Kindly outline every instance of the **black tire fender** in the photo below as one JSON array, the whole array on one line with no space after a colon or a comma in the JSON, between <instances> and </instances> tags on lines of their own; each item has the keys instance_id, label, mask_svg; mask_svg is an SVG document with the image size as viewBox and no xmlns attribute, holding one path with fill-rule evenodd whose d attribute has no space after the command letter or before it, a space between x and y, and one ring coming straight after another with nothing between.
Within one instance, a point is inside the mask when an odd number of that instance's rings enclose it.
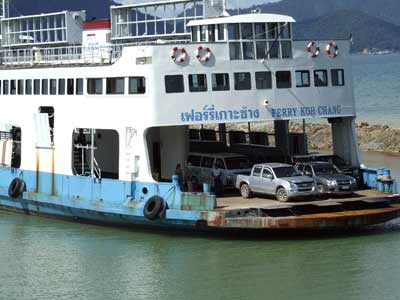
<instances>
[{"instance_id":1,"label":"black tire fender","mask_svg":"<svg viewBox=\"0 0 400 300\"><path fill-rule=\"evenodd\" d=\"M150 220L156 220L162 218L166 208L166 206L165 202L163 198L158 196L151 196L153 197L149 198L144 207L143 213L144 213L145 218L149 219Z\"/></svg>"},{"instance_id":2,"label":"black tire fender","mask_svg":"<svg viewBox=\"0 0 400 300\"><path fill-rule=\"evenodd\" d=\"M22 179L18 178L14 178L11 182L8 190L8 194L10 198L15 199L20 198L25 190L26 186L25 182Z\"/></svg>"}]
</instances>

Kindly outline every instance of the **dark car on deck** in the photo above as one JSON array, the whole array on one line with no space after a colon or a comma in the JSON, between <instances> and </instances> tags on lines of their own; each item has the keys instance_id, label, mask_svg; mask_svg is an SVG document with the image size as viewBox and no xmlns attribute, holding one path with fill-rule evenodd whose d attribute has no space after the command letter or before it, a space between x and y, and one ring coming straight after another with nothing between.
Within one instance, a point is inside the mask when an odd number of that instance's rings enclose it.
<instances>
[{"instance_id":1,"label":"dark car on deck","mask_svg":"<svg viewBox=\"0 0 400 300\"><path fill-rule=\"evenodd\" d=\"M341 172L334 164L327 162L311 162L309 163L297 163L296 168L299 172L306 176L314 178L317 183L318 191L322 194L332 194L337 195L350 194L354 193L357 189L357 183L356 179Z\"/></svg>"}]
</instances>

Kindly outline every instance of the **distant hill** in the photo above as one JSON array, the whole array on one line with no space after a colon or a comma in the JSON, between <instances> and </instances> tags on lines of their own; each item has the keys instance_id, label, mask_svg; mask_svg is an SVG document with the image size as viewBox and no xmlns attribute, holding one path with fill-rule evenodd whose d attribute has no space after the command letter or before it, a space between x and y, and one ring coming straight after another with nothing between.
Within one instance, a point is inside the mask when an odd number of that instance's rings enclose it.
<instances>
[{"instance_id":1,"label":"distant hill","mask_svg":"<svg viewBox=\"0 0 400 300\"><path fill-rule=\"evenodd\" d=\"M400 51L400 27L373 17L361 12L346 10L341 10L313 20L304 21L296 24L294 36L300 39L304 38L309 40L316 39L346 39L353 33L353 51L360 51L365 48L387 49L390 50Z\"/></svg>"}]
</instances>

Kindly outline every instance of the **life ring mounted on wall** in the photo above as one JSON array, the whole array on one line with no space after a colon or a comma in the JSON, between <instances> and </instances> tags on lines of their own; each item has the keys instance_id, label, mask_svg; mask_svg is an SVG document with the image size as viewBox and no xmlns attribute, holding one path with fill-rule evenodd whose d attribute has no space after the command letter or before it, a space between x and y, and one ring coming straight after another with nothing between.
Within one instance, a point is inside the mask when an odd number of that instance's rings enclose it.
<instances>
[{"instance_id":1,"label":"life ring mounted on wall","mask_svg":"<svg viewBox=\"0 0 400 300\"><path fill-rule=\"evenodd\" d=\"M310 57L314 58L318 57L321 51L320 47L316 44L317 43L313 41L309 43L306 50Z\"/></svg>"},{"instance_id":2,"label":"life ring mounted on wall","mask_svg":"<svg viewBox=\"0 0 400 300\"><path fill-rule=\"evenodd\" d=\"M172 60L172 61L180 63L184 63L186 61L187 55L187 51L183 48L182 48L175 47L171 49L170 56Z\"/></svg>"},{"instance_id":3,"label":"life ring mounted on wall","mask_svg":"<svg viewBox=\"0 0 400 300\"><path fill-rule=\"evenodd\" d=\"M337 44L333 41L331 41L327 44L326 49L326 54L328 57L335 58L339 56L339 48Z\"/></svg>"},{"instance_id":4,"label":"life ring mounted on wall","mask_svg":"<svg viewBox=\"0 0 400 300\"><path fill-rule=\"evenodd\" d=\"M212 54L212 52L210 48L208 47L199 46L195 51L195 57L196 57L198 61L203 62L201 61L206 62L210 61Z\"/></svg>"}]
</instances>

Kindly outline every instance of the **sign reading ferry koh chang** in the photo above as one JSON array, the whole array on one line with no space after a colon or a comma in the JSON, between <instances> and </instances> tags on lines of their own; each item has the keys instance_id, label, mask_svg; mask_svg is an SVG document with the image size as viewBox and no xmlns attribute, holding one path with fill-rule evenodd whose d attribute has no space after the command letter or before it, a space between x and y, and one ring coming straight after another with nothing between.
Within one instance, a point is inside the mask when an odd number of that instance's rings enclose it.
<instances>
[{"instance_id":1,"label":"sign reading ferry koh chang","mask_svg":"<svg viewBox=\"0 0 400 300\"><path fill-rule=\"evenodd\" d=\"M270 109L273 118L284 118L301 117L324 116L329 116L340 115L342 111L341 105L336 105L330 106L325 105L321 106L310 106L298 107L278 108L274 108Z\"/></svg>"}]
</instances>

